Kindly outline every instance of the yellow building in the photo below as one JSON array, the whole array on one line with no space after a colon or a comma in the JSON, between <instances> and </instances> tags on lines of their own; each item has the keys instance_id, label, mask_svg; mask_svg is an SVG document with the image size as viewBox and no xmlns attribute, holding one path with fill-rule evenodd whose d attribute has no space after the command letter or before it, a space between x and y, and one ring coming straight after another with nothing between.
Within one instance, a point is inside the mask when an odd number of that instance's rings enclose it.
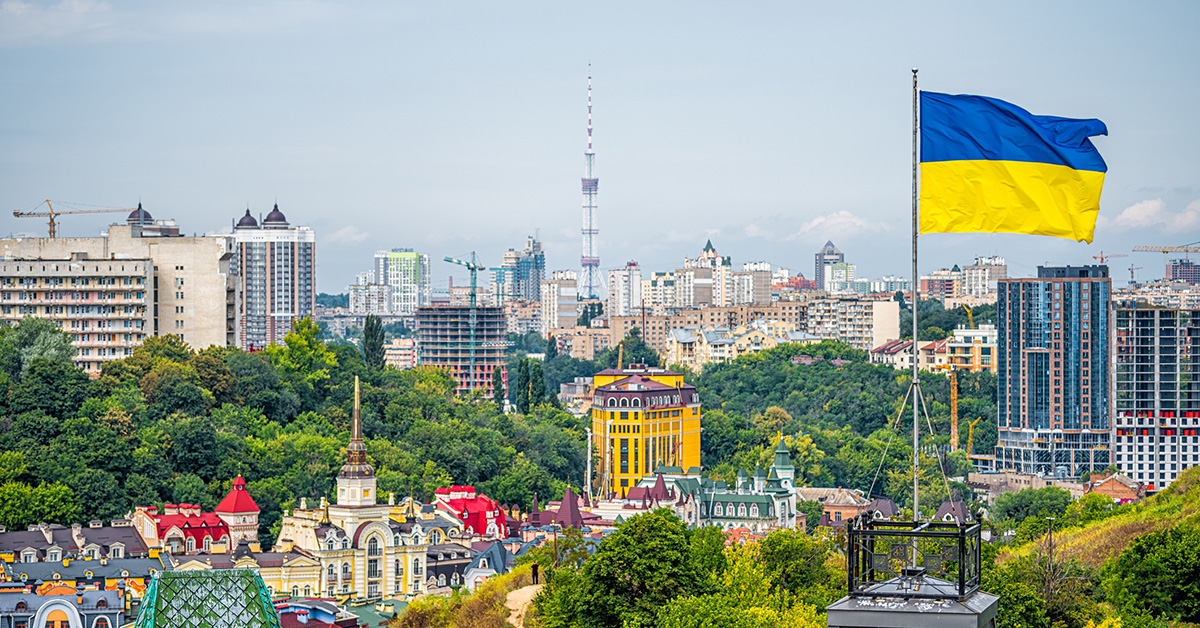
<instances>
[{"instance_id":1,"label":"yellow building","mask_svg":"<svg viewBox=\"0 0 1200 628\"><path fill-rule=\"evenodd\" d=\"M589 472L588 482L594 493L604 498L609 494L623 495L643 477L662 465L687 469L700 466L701 403L695 387L684 383L682 374L658 368L634 368L601 370L594 378L591 438L593 451L598 453L598 466L594 483Z\"/></svg>"}]
</instances>

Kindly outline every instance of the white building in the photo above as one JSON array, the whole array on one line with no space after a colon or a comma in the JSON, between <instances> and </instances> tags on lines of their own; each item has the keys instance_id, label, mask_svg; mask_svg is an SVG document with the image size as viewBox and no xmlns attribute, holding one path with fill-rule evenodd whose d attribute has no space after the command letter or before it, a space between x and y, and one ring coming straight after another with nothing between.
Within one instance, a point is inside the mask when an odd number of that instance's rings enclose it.
<instances>
[{"instance_id":1,"label":"white building","mask_svg":"<svg viewBox=\"0 0 1200 628\"><path fill-rule=\"evenodd\" d=\"M962 283L961 294L968 297L985 298L995 293L999 280L1007 278L1007 268L1005 258L997 256L977 257L973 264L963 267L961 279Z\"/></svg>"},{"instance_id":2,"label":"white building","mask_svg":"<svg viewBox=\"0 0 1200 628\"><path fill-rule=\"evenodd\" d=\"M608 305L605 312L610 316L627 316L641 311L641 270L636 261L630 261L622 268L610 270L608 274L609 278Z\"/></svg>"},{"instance_id":3,"label":"white building","mask_svg":"<svg viewBox=\"0 0 1200 628\"><path fill-rule=\"evenodd\" d=\"M350 313L354 315L374 315L381 316L390 314L393 303L393 291L391 286L367 283L348 286L349 293L348 297Z\"/></svg>"},{"instance_id":4,"label":"white building","mask_svg":"<svg viewBox=\"0 0 1200 628\"><path fill-rule=\"evenodd\" d=\"M869 350L899 337L899 303L892 300L874 300L844 297L827 297L809 300L808 305L806 326L809 333L824 339L837 340L858 349Z\"/></svg>"},{"instance_id":5,"label":"white building","mask_svg":"<svg viewBox=\"0 0 1200 628\"><path fill-rule=\"evenodd\" d=\"M415 313L417 308L431 306L432 296L430 277L430 260L427 254L415 252L408 248L397 248L389 251L380 251L375 253L373 278L375 284L388 285L391 289L391 301L389 313L410 315Z\"/></svg>"},{"instance_id":6,"label":"white building","mask_svg":"<svg viewBox=\"0 0 1200 628\"><path fill-rule=\"evenodd\" d=\"M281 344L295 321L312 314L316 292L315 257L315 233L307 227L292 227L276 205L260 224L247 211L234 228L235 254L230 267L238 282L237 312L239 323L238 346L244 349L260 349L271 344Z\"/></svg>"},{"instance_id":7,"label":"white building","mask_svg":"<svg viewBox=\"0 0 1200 628\"><path fill-rule=\"evenodd\" d=\"M573 328L577 322L578 290L577 284L578 276L574 270L560 270L551 273L550 278L542 282L540 303L541 313L540 333L544 336L549 336L555 330Z\"/></svg>"}]
</instances>

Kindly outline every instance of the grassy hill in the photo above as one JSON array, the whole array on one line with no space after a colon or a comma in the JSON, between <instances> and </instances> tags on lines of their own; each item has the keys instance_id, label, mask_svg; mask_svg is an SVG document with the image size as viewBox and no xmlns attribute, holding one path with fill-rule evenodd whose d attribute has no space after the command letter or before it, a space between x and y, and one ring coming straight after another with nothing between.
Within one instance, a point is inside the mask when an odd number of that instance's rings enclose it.
<instances>
[{"instance_id":1,"label":"grassy hill","mask_svg":"<svg viewBox=\"0 0 1200 628\"><path fill-rule=\"evenodd\" d=\"M1168 528L1180 523L1200 524L1200 466L1183 472L1168 488L1138 503L1118 507L1111 516L1085 525L1056 532L1054 538L1055 553L1065 557L1071 557L1098 568L1107 560L1117 555L1139 536ZM1036 552L1037 543L1028 543L1020 547L1004 549L996 559L1000 563Z\"/></svg>"}]
</instances>

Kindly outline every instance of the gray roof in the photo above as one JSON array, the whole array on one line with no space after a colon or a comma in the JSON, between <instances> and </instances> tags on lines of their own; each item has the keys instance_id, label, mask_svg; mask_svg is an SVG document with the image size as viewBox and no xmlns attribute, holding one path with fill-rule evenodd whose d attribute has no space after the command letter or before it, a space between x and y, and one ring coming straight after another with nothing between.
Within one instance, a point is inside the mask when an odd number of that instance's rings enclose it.
<instances>
[{"instance_id":1,"label":"gray roof","mask_svg":"<svg viewBox=\"0 0 1200 628\"><path fill-rule=\"evenodd\" d=\"M121 543L124 547L126 556L143 557L148 556L148 549L136 529L131 526L107 526L93 527L81 526L79 532L83 542L81 546L76 546L72 528L57 524L42 524L34 530L14 530L0 533L0 552L17 552L30 547L38 550L39 558L45 558L45 550L55 546L62 549L64 554L75 555L90 544L97 544L106 553L114 544Z\"/></svg>"},{"instance_id":2,"label":"gray roof","mask_svg":"<svg viewBox=\"0 0 1200 628\"><path fill-rule=\"evenodd\" d=\"M8 575L15 580L21 580L21 574L26 574L30 580L52 581L54 573L60 574L62 580L85 578L86 572L91 571L96 578L143 578L151 576L151 570L156 572L173 569L170 565L157 558L132 558L128 559L115 559L103 561L97 560L72 560L65 567L61 561L26 563L13 563L0 566L7 569ZM128 572L127 577L121 572Z\"/></svg>"},{"instance_id":3,"label":"gray roof","mask_svg":"<svg viewBox=\"0 0 1200 628\"><path fill-rule=\"evenodd\" d=\"M509 554L503 543L497 541L492 543L485 549L476 553L472 561L465 569L468 570L479 567L481 559L487 559L488 563L488 568L494 570L498 574L502 574L507 573Z\"/></svg>"}]
</instances>

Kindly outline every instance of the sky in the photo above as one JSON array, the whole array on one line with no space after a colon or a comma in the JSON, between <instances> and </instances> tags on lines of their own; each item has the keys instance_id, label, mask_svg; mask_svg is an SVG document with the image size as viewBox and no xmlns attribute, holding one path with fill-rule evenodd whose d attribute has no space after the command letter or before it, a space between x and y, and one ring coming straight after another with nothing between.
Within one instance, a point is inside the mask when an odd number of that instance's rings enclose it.
<instances>
[{"instance_id":1,"label":"sky","mask_svg":"<svg viewBox=\"0 0 1200 628\"><path fill-rule=\"evenodd\" d=\"M246 211L265 215L276 201L291 222L317 231L318 290L339 293L370 265L373 251L405 246L431 255L435 288L466 282L466 271L439 260L476 254L489 266L535 233L544 242L548 270L579 268L588 63L592 65L600 259L603 270L637 260L645 272L672 270L709 240L736 265L763 260L812 277L814 252L831 239L863 276L910 275L912 67L920 67L921 89L1002 97L1037 114L1102 119L1110 135L1093 139L1109 167L1093 244L1024 235L932 235L921 237L921 273L991 255L1007 257L1010 276L1031 276L1041 264L1085 264L1102 251L1130 256L1112 260L1112 276L1124 282L1132 265L1139 280L1162 277L1165 255L1130 252L1133 245L1183 245L1200 239L1200 35L1200 3L1036 2L973 3L629 2L136 2L0 0L0 199L8 210L32 210L44 199L107 207L143 206L157 218L175 218L187 233L217 233ZM96 235L119 214L63 216L59 235ZM3 212L0 234L45 234L45 222Z\"/></svg>"}]
</instances>

